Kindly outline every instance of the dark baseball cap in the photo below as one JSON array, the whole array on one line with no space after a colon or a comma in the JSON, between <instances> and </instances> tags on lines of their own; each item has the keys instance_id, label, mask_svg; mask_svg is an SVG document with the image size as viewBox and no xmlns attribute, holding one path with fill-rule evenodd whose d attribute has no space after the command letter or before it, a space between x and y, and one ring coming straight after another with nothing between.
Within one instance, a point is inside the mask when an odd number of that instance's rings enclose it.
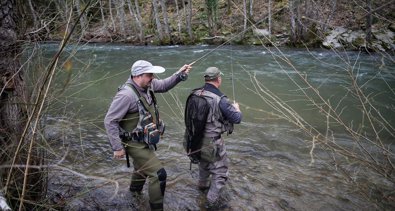
<instances>
[{"instance_id":1,"label":"dark baseball cap","mask_svg":"<svg viewBox=\"0 0 395 211\"><path fill-rule=\"evenodd\" d=\"M216 67L209 67L205 70L204 75L205 79L207 79L211 80L216 78L224 74Z\"/></svg>"}]
</instances>

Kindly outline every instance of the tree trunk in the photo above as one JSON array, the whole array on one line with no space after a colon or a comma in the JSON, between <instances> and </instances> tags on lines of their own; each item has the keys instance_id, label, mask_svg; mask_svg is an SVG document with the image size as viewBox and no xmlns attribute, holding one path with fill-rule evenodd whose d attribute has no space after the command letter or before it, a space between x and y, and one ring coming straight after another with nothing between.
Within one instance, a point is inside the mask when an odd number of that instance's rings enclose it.
<instances>
[{"instance_id":1,"label":"tree trunk","mask_svg":"<svg viewBox=\"0 0 395 211\"><path fill-rule=\"evenodd\" d=\"M226 14L229 14L227 15L231 14L231 10L232 0L227 0L227 7Z\"/></svg>"},{"instance_id":2,"label":"tree trunk","mask_svg":"<svg viewBox=\"0 0 395 211\"><path fill-rule=\"evenodd\" d=\"M87 18L85 14L83 14L80 19L81 30L81 34L84 34L86 29L87 29L88 25ZM80 4L80 0L77 0L75 1L77 13L80 17L82 9Z\"/></svg>"},{"instance_id":3,"label":"tree trunk","mask_svg":"<svg viewBox=\"0 0 395 211\"><path fill-rule=\"evenodd\" d=\"M125 19L124 4L124 0L117 0L116 8L118 20L119 20L118 25L120 29L120 33L123 38L127 37L126 36Z\"/></svg>"},{"instance_id":4,"label":"tree trunk","mask_svg":"<svg viewBox=\"0 0 395 211\"><path fill-rule=\"evenodd\" d=\"M337 7L337 0L333 0L331 1L332 5L332 8L330 13L328 17L325 21L321 27L323 30L322 29L322 34L324 34L326 32L329 21L330 22L334 15Z\"/></svg>"},{"instance_id":5,"label":"tree trunk","mask_svg":"<svg viewBox=\"0 0 395 211\"><path fill-rule=\"evenodd\" d=\"M67 15L69 12L67 7L67 3L63 0L56 0L58 1L54 1L55 7L57 8L59 16L60 16L61 20L64 24L66 23L68 18L67 19Z\"/></svg>"},{"instance_id":6,"label":"tree trunk","mask_svg":"<svg viewBox=\"0 0 395 211\"><path fill-rule=\"evenodd\" d=\"M17 10L15 0L1 0L0 13L2 17L0 20L0 50L0 145L1 149L0 156L0 165L8 164L12 163L11 158L15 156L17 164L25 164L26 158L26 150L22 149L17 153L16 148L20 140L20 137L24 128L27 115L27 108L24 106L28 105L26 98L25 89L24 78L20 63L19 57L21 53L20 45L18 42L18 23L24 25L20 23L27 20L18 19L16 14ZM19 202L20 197L26 200L34 201L39 198L43 194L36 194L43 192L42 187L42 183L36 171L25 168L18 168L14 167L13 170L9 169L3 169L0 174L0 186L2 190L5 182L5 192L6 196L11 202L12 207L17 208L20 203L20 209L32 210L34 205L30 203L23 204ZM21 192L25 170L31 173L27 176L29 184L23 197L21 196ZM34 174L38 176L31 176ZM8 173L10 176L8 179Z\"/></svg>"},{"instance_id":7,"label":"tree trunk","mask_svg":"<svg viewBox=\"0 0 395 211\"><path fill-rule=\"evenodd\" d=\"M38 24L37 16L35 11L31 0L28 0L29 7L32 15L33 21L34 29L38 29L36 28L39 27L39 22Z\"/></svg>"},{"instance_id":8,"label":"tree trunk","mask_svg":"<svg viewBox=\"0 0 395 211\"><path fill-rule=\"evenodd\" d=\"M297 31L297 35L298 39L297 40L299 44L304 38L303 37L307 27L305 27L302 23L302 22L301 18L303 17L302 5L303 1L305 3L309 0L298 0L298 3L296 9L296 17Z\"/></svg>"},{"instance_id":9,"label":"tree trunk","mask_svg":"<svg viewBox=\"0 0 395 211\"><path fill-rule=\"evenodd\" d=\"M217 16L218 4L218 0L206 0L206 7L208 24L209 32L210 36L215 36L217 32ZM242 0L244 1L246 0Z\"/></svg>"},{"instance_id":10,"label":"tree trunk","mask_svg":"<svg viewBox=\"0 0 395 211\"><path fill-rule=\"evenodd\" d=\"M272 19L271 14L271 0L269 0L268 7L268 29L270 36L272 32L271 31L272 26L271 21L271 17Z\"/></svg>"},{"instance_id":11,"label":"tree trunk","mask_svg":"<svg viewBox=\"0 0 395 211\"><path fill-rule=\"evenodd\" d=\"M155 21L158 35L160 42L164 41L163 40L162 24L161 23L159 17L158 9L158 5L157 0L152 0L152 4L154 16Z\"/></svg>"},{"instance_id":12,"label":"tree trunk","mask_svg":"<svg viewBox=\"0 0 395 211\"><path fill-rule=\"evenodd\" d=\"M371 32L372 20L372 1L370 0L366 0L367 5L367 9L368 15L366 17L366 43L369 44L371 43L372 31Z\"/></svg>"},{"instance_id":13,"label":"tree trunk","mask_svg":"<svg viewBox=\"0 0 395 211\"><path fill-rule=\"evenodd\" d=\"M109 0L109 11L112 27L112 33L116 33L117 31L115 23L113 16L112 9L112 0Z\"/></svg>"},{"instance_id":14,"label":"tree trunk","mask_svg":"<svg viewBox=\"0 0 395 211\"><path fill-rule=\"evenodd\" d=\"M131 1L132 0L128 0L128 6L131 16L134 17L136 25L137 25L138 35L139 41L142 45L144 42L144 35L143 30L144 30L142 25L141 18L142 20L139 10L138 0L135 0L134 2L134 6Z\"/></svg>"},{"instance_id":15,"label":"tree trunk","mask_svg":"<svg viewBox=\"0 0 395 211\"><path fill-rule=\"evenodd\" d=\"M136 34L137 32L137 22L136 13L134 8L130 0L127 0L127 4L129 13L132 18L132 19L128 25L130 25L131 31L130 33L132 34ZM134 22L133 20L134 18Z\"/></svg>"},{"instance_id":16,"label":"tree trunk","mask_svg":"<svg viewBox=\"0 0 395 211\"><path fill-rule=\"evenodd\" d=\"M142 19L140 11L139 6L138 0L135 0L135 6L136 12L137 22L139 27L140 33L139 32L140 39L142 43L145 41L144 38L144 27L142 23Z\"/></svg>"},{"instance_id":17,"label":"tree trunk","mask_svg":"<svg viewBox=\"0 0 395 211\"><path fill-rule=\"evenodd\" d=\"M243 17L244 15L243 20L243 33L242 33L244 37L245 32L246 34L247 28L247 22L248 18L247 13L247 4L246 0L243 0Z\"/></svg>"},{"instance_id":18,"label":"tree trunk","mask_svg":"<svg viewBox=\"0 0 395 211\"><path fill-rule=\"evenodd\" d=\"M296 24L295 10L295 0L289 0L289 4L290 20L290 26L291 34L290 39L291 37L291 43L296 43Z\"/></svg>"},{"instance_id":19,"label":"tree trunk","mask_svg":"<svg viewBox=\"0 0 395 211\"><path fill-rule=\"evenodd\" d=\"M170 27L168 21L167 6L166 8L165 1L163 0L159 0L161 6L163 17L163 22L164 26L165 36L170 39L171 35L170 37Z\"/></svg>"},{"instance_id":20,"label":"tree trunk","mask_svg":"<svg viewBox=\"0 0 395 211\"><path fill-rule=\"evenodd\" d=\"M192 0L187 0L187 4L186 6L185 3L185 1L183 1L184 12L186 9L186 7L188 5L188 11L186 13L186 21L187 29L190 40L192 40L194 39L193 35L192 26L192 17L193 13L192 8Z\"/></svg>"},{"instance_id":21,"label":"tree trunk","mask_svg":"<svg viewBox=\"0 0 395 211\"><path fill-rule=\"evenodd\" d=\"M99 0L100 10L101 14L102 26L105 27L106 23L105 18L104 9L102 0Z\"/></svg>"},{"instance_id":22,"label":"tree trunk","mask_svg":"<svg viewBox=\"0 0 395 211\"><path fill-rule=\"evenodd\" d=\"M314 18L314 14L312 2L308 0L303 0L304 2L304 9L302 14L302 11L299 6L298 15L299 19L298 20L299 25L301 29L300 33L303 40L305 39L307 34L312 28L311 20L318 20ZM316 12L319 12L319 9L317 9ZM308 18L303 18L303 17L307 17Z\"/></svg>"},{"instance_id":23,"label":"tree trunk","mask_svg":"<svg viewBox=\"0 0 395 211\"><path fill-rule=\"evenodd\" d=\"M23 121L26 114L22 106L25 98L23 75L19 68L20 68L19 55L20 51L20 47L17 41L18 40L17 33L16 17L14 11L16 6L13 0L3 1L1 3L0 11L3 16L0 24L0 48L2 49L0 52L0 74L1 78L0 85L0 95L1 99L0 104L0 139L8 141L13 140L14 142L21 132L23 125ZM1 144L5 142L0 142Z\"/></svg>"},{"instance_id":24,"label":"tree trunk","mask_svg":"<svg viewBox=\"0 0 395 211\"><path fill-rule=\"evenodd\" d=\"M179 9L178 2L178 0L174 0L175 4L176 11L177 25L178 33L181 37L181 21Z\"/></svg>"},{"instance_id":25,"label":"tree trunk","mask_svg":"<svg viewBox=\"0 0 395 211\"><path fill-rule=\"evenodd\" d=\"M253 17L254 13L253 10L254 0L250 0L249 3L249 17ZM270 0L269 0L269 4L270 4Z\"/></svg>"}]
</instances>

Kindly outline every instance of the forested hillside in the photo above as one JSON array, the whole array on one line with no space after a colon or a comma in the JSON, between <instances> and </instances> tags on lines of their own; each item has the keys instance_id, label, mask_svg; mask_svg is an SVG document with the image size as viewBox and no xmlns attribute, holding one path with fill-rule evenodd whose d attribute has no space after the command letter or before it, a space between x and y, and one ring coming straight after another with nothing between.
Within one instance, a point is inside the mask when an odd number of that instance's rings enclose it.
<instances>
[{"instance_id":1,"label":"forested hillside","mask_svg":"<svg viewBox=\"0 0 395 211\"><path fill-rule=\"evenodd\" d=\"M381 0L325 0L321 1L313 0L65 0L41 0L35 1L29 0L19 8L25 14L20 24L25 39L36 41L60 40L64 34L68 22L79 24L78 33L74 33L74 40L86 42L124 42L138 45L145 44L164 45L205 43L210 44L220 44L225 43L236 44L305 46L334 48L345 47L349 49L358 49L362 48L384 50L394 50L394 34L395 26L394 19L395 1ZM86 13L80 14L84 7L88 7Z\"/></svg>"}]
</instances>

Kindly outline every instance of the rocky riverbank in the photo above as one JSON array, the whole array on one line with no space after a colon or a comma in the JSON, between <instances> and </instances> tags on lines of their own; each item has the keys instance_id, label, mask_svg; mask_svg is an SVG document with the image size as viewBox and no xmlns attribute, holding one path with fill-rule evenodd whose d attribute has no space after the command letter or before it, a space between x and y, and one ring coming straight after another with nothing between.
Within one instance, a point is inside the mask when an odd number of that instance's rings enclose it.
<instances>
[{"instance_id":1,"label":"rocky riverbank","mask_svg":"<svg viewBox=\"0 0 395 211\"><path fill-rule=\"evenodd\" d=\"M317 36L314 42L303 45L305 47L320 47L330 49L353 50L367 50L393 52L395 51L395 46L394 42L395 38L395 25L392 27L384 28L377 26L372 26L372 38L370 44L366 40L366 33L362 30L354 30L343 27L337 27L327 33L327 34L320 38ZM288 32L272 34L271 35L267 29L253 29L251 33L247 34L242 38L238 38L237 35L222 33L216 36L209 37L207 36L199 38L194 44L210 44L214 45L227 44L256 45L275 46L279 47L290 46L290 37ZM126 38L121 38L103 29L102 29L93 33L86 33L82 40L86 42L97 42L101 43L106 42L128 43L136 45L157 45L154 35L146 35L144 44L138 41L136 36L130 36ZM171 44L186 44L181 42L177 42L175 43L168 43ZM182 40L179 38L177 39L175 34L175 40Z\"/></svg>"}]
</instances>

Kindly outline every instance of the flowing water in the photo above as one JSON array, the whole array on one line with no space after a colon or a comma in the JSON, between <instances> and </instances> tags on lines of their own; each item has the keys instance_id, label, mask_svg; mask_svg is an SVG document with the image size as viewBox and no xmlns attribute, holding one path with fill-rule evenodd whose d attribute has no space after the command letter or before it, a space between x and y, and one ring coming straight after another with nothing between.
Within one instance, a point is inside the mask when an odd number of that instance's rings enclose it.
<instances>
[{"instance_id":1,"label":"flowing water","mask_svg":"<svg viewBox=\"0 0 395 211\"><path fill-rule=\"evenodd\" d=\"M349 163L342 167L354 173L351 178L344 175L344 169L334 164L333 159L336 155L321 148L318 143L312 152L313 138L294 123L292 113L280 113L290 109L278 108L288 104L311 128L323 133L328 130L328 122L325 115L302 92L318 102L320 96L331 104L340 115L345 124L364 132L369 137L373 136L367 120L362 114L361 106L352 88L353 82L361 85L361 89L394 129L395 122L395 64L382 55L353 52L338 53L324 50L267 49L262 47L247 47L225 46L217 49L211 46L186 46L156 47L101 44L92 44L81 46L69 46L62 56L50 99L55 103L47 107L48 111L44 123L49 141L48 164L54 164L49 173L49 196L54 203L67 205L69 210L148 210L148 198L146 186L142 198L133 198L128 191L131 168L127 168L125 161L112 160L112 152L105 133L102 121L118 86L125 82L130 73L130 68L135 60L144 59L166 68L166 72L157 76L162 79L177 71L179 67L199 59L194 65L187 81L181 83L169 92L157 95L162 117L166 123L166 132L156 154L164 163L168 176L168 182L165 198L165 210L204 210L204 194L196 188L198 170L195 164L190 171L190 163L182 146L184 104L190 90L203 84L203 71L210 66L218 66L224 73L221 90L232 100L239 102L243 115L242 123L236 126L233 134L225 137L230 163L230 175L224 195L230 206L225 210L381 210L372 202L380 200L371 196L366 197L351 181L361 181L394 190L393 184L383 180L374 173L360 169ZM351 150L357 148L349 133L340 124L330 123L330 136L343 146ZM55 44L40 45L43 58L52 58L57 48ZM381 138L390 151L394 151L394 139L390 132L382 130ZM317 92L307 87L307 81Z\"/></svg>"}]
</instances>

